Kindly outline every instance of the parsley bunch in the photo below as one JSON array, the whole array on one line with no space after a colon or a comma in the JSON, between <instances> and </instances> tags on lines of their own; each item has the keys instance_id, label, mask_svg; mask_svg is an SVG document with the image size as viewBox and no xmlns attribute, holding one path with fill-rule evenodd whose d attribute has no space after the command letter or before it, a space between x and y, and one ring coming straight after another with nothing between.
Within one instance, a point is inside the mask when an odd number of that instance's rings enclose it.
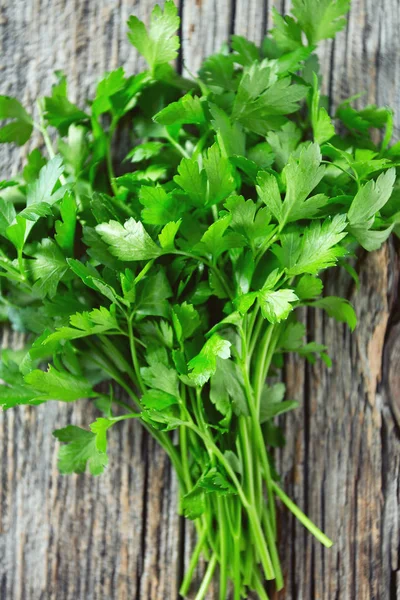
<instances>
[{"instance_id":1,"label":"parsley bunch","mask_svg":"<svg viewBox=\"0 0 400 600\"><path fill-rule=\"evenodd\" d=\"M15 98L0 96L0 117L9 120L0 130L0 142L27 143L34 128L41 132L48 154L33 149L20 176L0 183L0 319L27 334L24 350L2 349L0 403L4 410L19 405L35 405L52 400L71 402L87 397L96 404L100 416L86 428L69 425L53 433L60 442L59 467L62 473L102 473L107 464L107 431L126 419L137 418L165 449L175 467L180 487L180 513L194 521L199 537L180 590L186 597L201 554L209 563L195 599L202 600L218 565L220 600L225 600L231 585L234 599L245 598L251 589L265 600L264 580L274 580L278 590L284 586L277 549L277 498L326 546L332 543L284 493L274 467L273 448L284 442L275 418L298 405L286 396L280 375L285 353L296 352L311 362L321 359L330 364L326 346L305 340L305 326L295 318L297 307L314 307L355 328L357 318L347 299L323 295L322 271L340 264L358 281L351 261L358 244L368 251L376 250L400 224L400 200L395 168L400 157L400 144L391 145L392 111L374 106L355 111L348 100L338 107L334 124L327 111L327 99L321 96L315 45L343 27L349 0L293 0L292 16L274 15L274 27L260 47L237 35L232 36L230 49L206 58L198 76L187 79L176 73L169 63L177 57L179 17L174 3L167 0L164 10L154 7L149 28L134 16L128 20L129 39L147 61L149 70L127 77L122 68L109 73L98 84L95 97L80 109L68 99L66 78L59 72L50 96L38 101L36 121ZM115 142L117 130L129 133L130 149L126 156Z\"/></svg>"}]
</instances>

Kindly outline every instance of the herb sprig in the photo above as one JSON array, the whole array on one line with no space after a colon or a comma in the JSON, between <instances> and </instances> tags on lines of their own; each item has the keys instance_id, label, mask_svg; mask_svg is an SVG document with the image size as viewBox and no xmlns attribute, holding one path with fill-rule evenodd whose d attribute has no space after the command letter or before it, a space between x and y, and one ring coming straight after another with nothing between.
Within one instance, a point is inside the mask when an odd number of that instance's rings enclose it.
<instances>
[{"instance_id":1,"label":"herb sprig","mask_svg":"<svg viewBox=\"0 0 400 600\"><path fill-rule=\"evenodd\" d=\"M358 245L369 251L379 248L393 231L400 233L400 204L396 170L400 154L400 144L391 145L393 119L391 109L372 106L357 111L346 100L331 119L321 92L315 46L321 40L332 37L344 26L349 0L293 0L292 17L274 13L274 27L260 47L238 35L232 36L231 49L206 58L197 78L183 78L169 64L177 57L179 17L173 1L153 10L149 29L135 16L128 19L129 39L147 61L148 71L127 77L122 68L106 74L97 87L95 97L82 109L69 101L65 76L59 72L50 96L38 101L36 121L15 98L0 96L0 117L9 121L0 129L0 141L25 145L35 128L41 131L48 155L35 148L18 178L0 183L0 319L27 334L23 351L1 350L0 403L4 410L19 405L35 405L54 400L73 402L86 397L96 404L100 416L86 428L69 425L53 433L60 442L59 467L62 473L102 473L107 466L107 431L125 419L137 418L165 449L175 467L180 487L180 513L194 520L199 538L181 587L182 597L188 594L200 555L209 563L195 599L204 598L215 570L219 566L219 598L225 600L231 585L234 599L245 598L251 589L265 600L264 580L274 580L278 590L284 586L277 548L276 499L282 502L324 546L333 544L284 492L274 466L273 449L284 442L275 418L296 407L279 378L285 354L294 351L311 362L321 359L331 365L326 346L305 340L305 326L295 317L298 306L315 307L354 329L357 317L347 299L323 295L322 271L340 265L358 282L351 260ZM113 141L118 127L130 127L131 147L122 161ZM374 143L371 128L382 130L381 143Z\"/></svg>"}]
</instances>

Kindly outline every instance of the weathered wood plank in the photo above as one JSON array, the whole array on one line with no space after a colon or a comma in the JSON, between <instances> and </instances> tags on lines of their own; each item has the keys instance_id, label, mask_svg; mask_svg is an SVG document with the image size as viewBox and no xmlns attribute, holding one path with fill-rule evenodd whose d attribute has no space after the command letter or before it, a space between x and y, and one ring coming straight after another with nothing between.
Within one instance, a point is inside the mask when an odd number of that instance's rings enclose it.
<instances>
[{"instance_id":1,"label":"weathered wood plank","mask_svg":"<svg viewBox=\"0 0 400 600\"><path fill-rule=\"evenodd\" d=\"M320 315L307 314L310 335L327 344L335 362L330 370L319 364L309 367L290 359L285 376L292 396L302 401L302 408L284 421L288 445L276 458L286 490L336 541L334 548L326 552L285 513L281 519L281 549L287 586L280 598L312 600L384 599L400 597L399 530L400 409L399 390L400 354L398 316L398 256L392 246L360 261L361 287L356 293L345 276L327 283L331 293L351 290L361 323L354 335ZM177 579L182 567L179 550L183 549L186 561L193 536L190 524L183 528L176 514L176 482L163 454L135 423L126 422L111 436L111 468L100 478L58 476L52 430L68 423L87 424L91 408L85 402L72 408L60 405L20 409L3 415L0 430L0 597L9 600L38 600L168 599L177 598ZM125 37L125 22L131 12L147 19L154 1L103 0L91 4L83 0L17 0L13 3L0 1L0 45L1 93L15 94L28 105L50 89L54 69L66 71L73 98L83 99L103 72L122 64L129 73L142 64ZM400 55L398 48L400 9L397 1L354 0L347 29L320 50L321 70L334 107L347 96L365 89L367 93L358 102L388 104L396 109L395 127L398 133L400 114ZM182 6L183 64L196 71L203 56L217 50L232 32L260 41L271 20L272 3L282 12L288 3L259 0L186 0ZM0 148L1 177L16 174L25 155L4 146ZM5 332L1 344L11 343Z\"/></svg>"}]
</instances>

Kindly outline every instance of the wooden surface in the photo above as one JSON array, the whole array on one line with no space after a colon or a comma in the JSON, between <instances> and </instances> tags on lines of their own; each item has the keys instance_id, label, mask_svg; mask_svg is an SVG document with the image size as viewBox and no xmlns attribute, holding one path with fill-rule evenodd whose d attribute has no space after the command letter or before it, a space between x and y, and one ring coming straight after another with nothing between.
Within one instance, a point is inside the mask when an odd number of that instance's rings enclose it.
<instances>
[{"instance_id":1,"label":"wooden surface","mask_svg":"<svg viewBox=\"0 0 400 600\"><path fill-rule=\"evenodd\" d=\"M312 600L394 600L400 598L399 535L400 391L399 256L392 243L371 256L360 255L361 286L357 293L346 278L330 280L329 288L351 295L360 321L355 334L317 314L307 315L310 335L327 344L335 362L329 371L322 363L306 369L303 363L290 360L285 371L291 397L301 400L302 407L284 421L287 445L277 458L285 489L336 542L332 550L324 550L286 513L281 513L281 551L287 588L278 598ZM87 424L91 418L89 405L83 402L73 407L55 404L9 411L0 418L0 600L174 600L178 597L177 584L192 542L192 528L176 517L176 483L167 460L137 424L127 421L110 435L111 466L103 477L77 476L59 477L56 466L56 444L50 432L69 423ZM84 98L103 72L122 64L128 73L137 69L141 63L125 38L125 22L131 12L146 19L154 2L139 0L0 0L0 93L15 94L28 106L50 89L53 69L65 70L73 98ZM321 64L333 108L342 99L364 89L367 93L358 102L388 104L397 110L395 122L397 134L400 126L400 6L398 0L354 0L347 28L320 50ZM258 41L271 23L271 1L256 0L185 0L182 9L183 64L195 71L202 56L219 48L231 32L240 33ZM0 148L0 177L13 175L19 169L25 153ZM3 333L2 345L21 344L21 339ZM274 2L279 10L288 9L288 2Z\"/></svg>"}]
</instances>

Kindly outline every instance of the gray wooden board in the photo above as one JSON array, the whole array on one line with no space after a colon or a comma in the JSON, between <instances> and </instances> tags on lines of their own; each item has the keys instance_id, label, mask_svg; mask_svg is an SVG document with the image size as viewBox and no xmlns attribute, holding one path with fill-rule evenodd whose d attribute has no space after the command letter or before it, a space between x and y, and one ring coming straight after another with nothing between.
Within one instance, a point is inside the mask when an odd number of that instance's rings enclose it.
<instances>
[{"instance_id":1,"label":"gray wooden board","mask_svg":"<svg viewBox=\"0 0 400 600\"><path fill-rule=\"evenodd\" d=\"M331 550L322 549L284 510L280 513L281 551L286 585L285 591L271 597L303 600L384 600L400 598L399 536L400 398L399 256L392 242L380 251L358 259L362 282L357 292L345 276L331 277L326 289L352 297L360 322L355 334L317 313L305 315L310 337L328 345L334 363L330 370L320 363L306 367L302 361L289 359L285 373L290 395L300 400L302 407L282 421L288 443L276 458L285 489L336 542ZM136 423L126 422L110 435L110 468L101 478L82 476L60 477L56 466L56 445L50 431L69 423L87 424L93 416L91 407L84 401L72 407L54 404L10 411L0 417L0 600L170 600L178 598L178 582L193 543L193 528L176 517L177 482L164 455ZM18 96L28 107L50 90L53 70L61 69L67 74L72 97L79 101L93 91L97 78L122 64L129 73L143 65L126 39L126 21L131 12L146 20L154 3L142 0L0 0L0 93ZM395 131L398 137L400 122L400 6L397 0L354 0L346 29L320 49L321 69L325 76L324 91L330 94L332 107L348 96L365 90L357 104L388 104L396 110ZM290 3L261 0L186 0L181 7L183 44L182 63L194 72L202 57L218 49L231 33L243 34L259 42L270 23L273 3L279 11L288 10ZM10 177L19 170L29 148L21 151L0 147L0 177ZM2 346L23 344L21 338L3 331ZM216 598L214 589L207 597Z\"/></svg>"}]
</instances>

